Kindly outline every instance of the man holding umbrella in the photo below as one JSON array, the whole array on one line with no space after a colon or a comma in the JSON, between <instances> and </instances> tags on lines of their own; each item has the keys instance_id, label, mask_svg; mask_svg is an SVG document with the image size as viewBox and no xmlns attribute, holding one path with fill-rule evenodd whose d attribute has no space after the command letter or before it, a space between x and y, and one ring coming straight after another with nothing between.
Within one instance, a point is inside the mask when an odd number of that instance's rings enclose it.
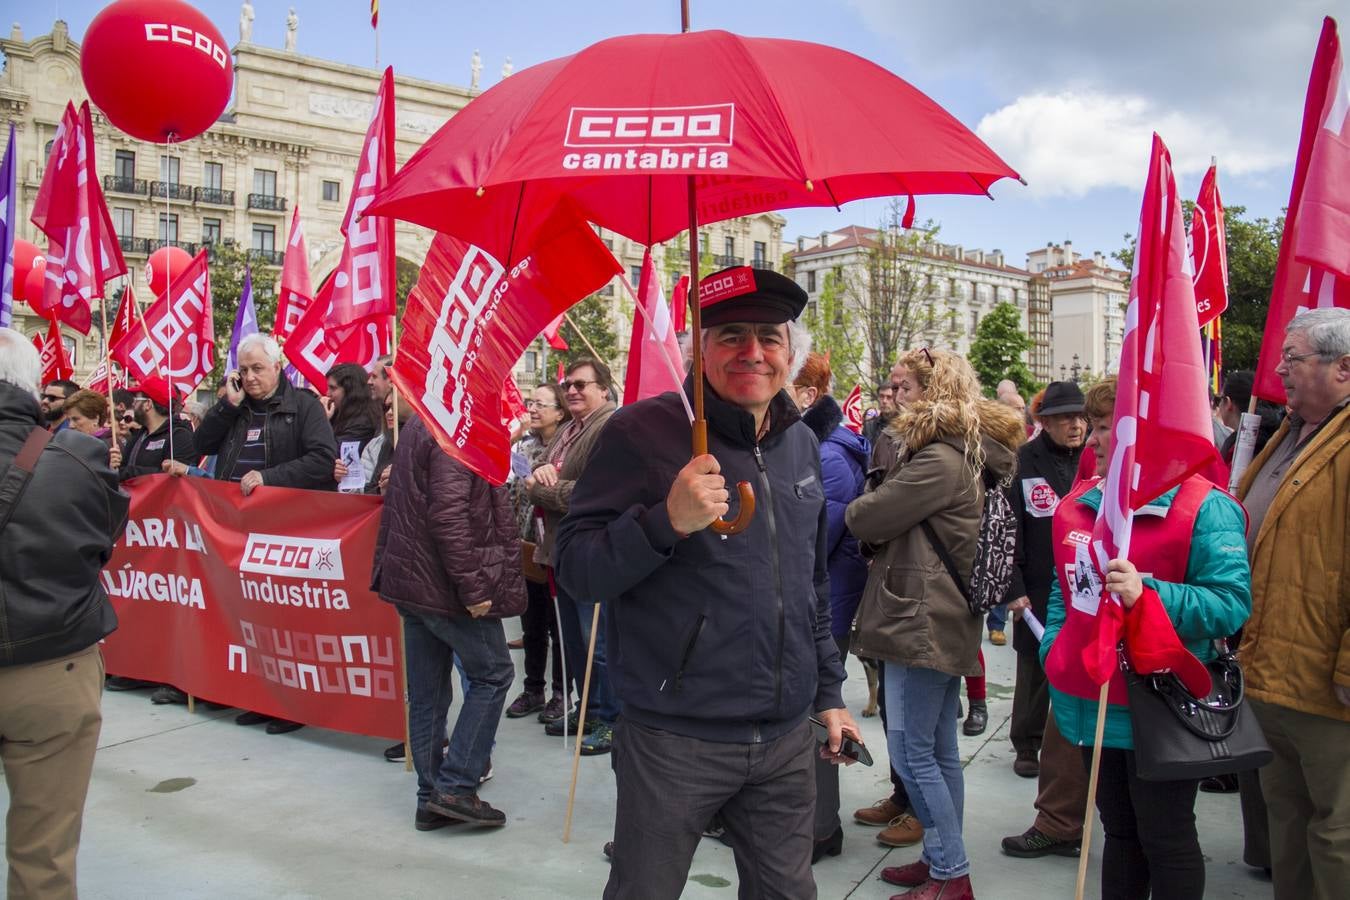
<instances>
[{"instance_id":1,"label":"man holding umbrella","mask_svg":"<svg viewBox=\"0 0 1350 900\"><path fill-rule=\"evenodd\" d=\"M806 718L813 713L826 724L833 759L845 734L857 740L860 732L842 703L843 666L830 632L825 513L817 443L783 389L808 355L811 337L796 321L808 297L792 280L776 273L743 267L712 274L700 285L707 394L708 454L687 459L690 426L682 405L673 392L623 408L612 417L574 491L557 538L558 579L570 593L608 604L609 678L625 709L616 731L614 762L618 787L613 863L606 898L679 897L703 827L720 809L736 858L743 896L815 897L812 874L815 741ZM759 505L747 529L725 536L707 527L729 511L728 479L753 483Z\"/></svg>"}]
</instances>

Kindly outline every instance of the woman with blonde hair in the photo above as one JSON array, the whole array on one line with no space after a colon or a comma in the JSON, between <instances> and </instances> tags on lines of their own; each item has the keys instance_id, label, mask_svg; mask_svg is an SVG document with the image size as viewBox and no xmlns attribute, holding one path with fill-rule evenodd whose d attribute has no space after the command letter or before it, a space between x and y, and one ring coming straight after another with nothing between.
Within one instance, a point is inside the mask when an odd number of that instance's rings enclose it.
<instances>
[{"instance_id":1,"label":"woman with blonde hair","mask_svg":"<svg viewBox=\"0 0 1350 900\"><path fill-rule=\"evenodd\" d=\"M962 588L954 581L942 559L944 553L954 561L956 572L971 572L986 491L1008 483L1015 471L1015 451L1025 438L1021 417L1008 406L982 398L976 374L966 360L952 352L923 349L903 354L893 375L897 413L889 429L899 445L898 459L877 489L849 505L845 519L854 536L877 548L856 620L851 649L860 656L884 659L888 749L924 831L922 856L916 863L882 870L885 881L913 889L899 896L911 900L974 900L962 837L964 785L957 740L960 677L981 674L978 659L984 617L971 614Z\"/></svg>"}]
</instances>

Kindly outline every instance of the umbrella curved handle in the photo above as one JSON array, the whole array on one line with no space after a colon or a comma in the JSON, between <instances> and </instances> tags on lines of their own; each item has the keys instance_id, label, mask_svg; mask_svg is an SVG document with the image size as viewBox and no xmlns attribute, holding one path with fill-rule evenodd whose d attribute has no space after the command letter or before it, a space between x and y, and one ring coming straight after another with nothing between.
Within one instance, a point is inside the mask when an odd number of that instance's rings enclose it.
<instances>
[{"instance_id":1,"label":"umbrella curved handle","mask_svg":"<svg viewBox=\"0 0 1350 900\"><path fill-rule=\"evenodd\" d=\"M710 525L711 529L720 535L731 535L739 533L747 528L753 519L756 503L752 485L746 481L739 481L737 485L739 504L737 515L733 520L717 519Z\"/></svg>"}]
</instances>

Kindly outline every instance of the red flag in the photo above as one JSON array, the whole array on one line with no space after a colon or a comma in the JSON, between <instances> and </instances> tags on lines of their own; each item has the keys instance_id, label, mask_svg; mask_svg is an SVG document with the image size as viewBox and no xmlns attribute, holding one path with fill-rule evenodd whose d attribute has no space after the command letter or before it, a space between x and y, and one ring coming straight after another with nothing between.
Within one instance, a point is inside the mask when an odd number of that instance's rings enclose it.
<instances>
[{"instance_id":1,"label":"red flag","mask_svg":"<svg viewBox=\"0 0 1350 900\"><path fill-rule=\"evenodd\" d=\"M396 313L395 276L395 220L384 216L361 217L364 211L393 177L395 139L393 77L391 67L384 72L370 125L356 171L348 207L341 230L346 239L338 266L331 279L333 286L325 327L326 339L333 350L345 343L361 320L386 318Z\"/></svg>"},{"instance_id":2,"label":"red flag","mask_svg":"<svg viewBox=\"0 0 1350 900\"><path fill-rule=\"evenodd\" d=\"M361 320L336 347L331 346L326 331L326 319L331 303L334 279L330 277L320 288L316 297L296 323L283 348L284 353L294 367L321 393L327 393L326 374L333 365L346 362L359 364L368 371L372 370L379 357L389 353L392 317L388 316Z\"/></svg>"},{"instance_id":3,"label":"red flag","mask_svg":"<svg viewBox=\"0 0 1350 900\"><path fill-rule=\"evenodd\" d=\"M503 424L509 427L512 422L521 421L528 415L526 405L513 373L509 373L503 383L502 406Z\"/></svg>"},{"instance_id":4,"label":"red flag","mask_svg":"<svg viewBox=\"0 0 1350 900\"><path fill-rule=\"evenodd\" d=\"M1307 90L1300 141L1270 304L1252 394L1281 405L1287 401L1283 383L1274 371L1280 360L1286 326L1300 310L1328 307L1350 308L1350 209L1350 181L1345 177L1350 161L1346 140L1347 86L1335 21L1327 16L1321 32Z\"/></svg>"},{"instance_id":5,"label":"red flag","mask_svg":"<svg viewBox=\"0 0 1350 900\"><path fill-rule=\"evenodd\" d=\"M391 374L401 396L413 404L445 451L494 484L503 483L509 471L509 434L498 418L504 381L515 362L545 324L580 299L600 288L620 271L619 265L588 224L576 213L566 208L556 210L527 257L509 269L477 247L442 233L436 236L405 310L402 335Z\"/></svg>"},{"instance_id":6,"label":"red flag","mask_svg":"<svg viewBox=\"0 0 1350 900\"><path fill-rule=\"evenodd\" d=\"M127 383L122 369L114 363L111 369L111 380L109 376L109 369L106 359L100 359L97 367L90 377L90 381L85 387L92 391L105 394L112 390L125 387Z\"/></svg>"},{"instance_id":7,"label":"red flag","mask_svg":"<svg viewBox=\"0 0 1350 900\"><path fill-rule=\"evenodd\" d=\"M371 0L371 15L370 19L372 28L378 28L379 4L379 0Z\"/></svg>"},{"instance_id":8,"label":"red flag","mask_svg":"<svg viewBox=\"0 0 1350 900\"><path fill-rule=\"evenodd\" d=\"M45 336L39 334L34 336L33 343L41 356L42 366L42 384L47 384L53 381L69 379L73 373L73 368L65 349L58 321L50 318L48 331Z\"/></svg>"},{"instance_id":9,"label":"red flag","mask_svg":"<svg viewBox=\"0 0 1350 900\"><path fill-rule=\"evenodd\" d=\"M543 328L543 334L549 346L554 350L565 351L569 349L569 345L565 338L563 338L559 332L565 315L561 314Z\"/></svg>"},{"instance_id":10,"label":"red flag","mask_svg":"<svg viewBox=\"0 0 1350 900\"><path fill-rule=\"evenodd\" d=\"M28 300L44 316L65 322L85 335L91 327L90 303L94 297L103 297L105 281L127 271L98 180L91 120L87 100L77 114L69 102L53 143L30 220L49 238L43 296Z\"/></svg>"},{"instance_id":11,"label":"red flag","mask_svg":"<svg viewBox=\"0 0 1350 900\"><path fill-rule=\"evenodd\" d=\"M116 347L126 335L143 327L138 304L134 296L132 287L129 282L124 289L120 303L108 341L108 347Z\"/></svg>"},{"instance_id":12,"label":"red flag","mask_svg":"<svg viewBox=\"0 0 1350 900\"><path fill-rule=\"evenodd\" d=\"M672 293L671 301L674 326L677 333L687 331L686 319L688 310L688 294L689 278L685 274L678 280Z\"/></svg>"},{"instance_id":13,"label":"red flag","mask_svg":"<svg viewBox=\"0 0 1350 900\"><path fill-rule=\"evenodd\" d=\"M137 381L153 376L165 379L176 392L192 392L214 368L214 331L207 251L204 247L186 268L174 278L167 291L146 309L142 320L143 328L127 333L112 350L113 357L126 365L128 375Z\"/></svg>"},{"instance_id":14,"label":"red flag","mask_svg":"<svg viewBox=\"0 0 1350 900\"><path fill-rule=\"evenodd\" d=\"M1222 203L1217 184L1217 167L1212 165L1204 176L1192 216L1189 237L1191 258L1199 324L1203 327L1224 312L1228 304L1228 270L1226 254L1226 231Z\"/></svg>"},{"instance_id":15,"label":"red flag","mask_svg":"<svg viewBox=\"0 0 1350 900\"><path fill-rule=\"evenodd\" d=\"M1213 441L1204 362L1200 350L1199 327L1180 202L1168 150L1155 133L1135 255L1112 426L1112 450L1090 548L1078 544L1079 562L1104 573L1109 560L1129 557L1133 511L1198 472L1213 480L1222 478ZM1123 610L1117 597L1106 594L1076 594L1070 601L1078 612L1092 617L1091 627L1072 633L1080 641L1084 669L1096 684L1105 684L1117 667L1115 649L1123 624Z\"/></svg>"},{"instance_id":16,"label":"red flag","mask_svg":"<svg viewBox=\"0 0 1350 900\"><path fill-rule=\"evenodd\" d=\"M639 308L635 308L623 394L624 403L632 403L670 391L682 391L683 361L667 305L664 300L649 248L644 253L638 288Z\"/></svg>"},{"instance_id":17,"label":"red flag","mask_svg":"<svg viewBox=\"0 0 1350 900\"><path fill-rule=\"evenodd\" d=\"M285 339L293 332L300 318L312 302L314 295L308 265L308 259L303 228L300 218L300 211L298 203L294 210L283 265L273 330L273 335L279 339Z\"/></svg>"},{"instance_id":18,"label":"red flag","mask_svg":"<svg viewBox=\"0 0 1350 900\"><path fill-rule=\"evenodd\" d=\"M561 384L563 383L566 377L565 368L563 363L560 359L557 364L556 383Z\"/></svg>"},{"instance_id":19,"label":"red flag","mask_svg":"<svg viewBox=\"0 0 1350 900\"><path fill-rule=\"evenodd\" d=\"M857 434L862 433L864 423L862 405L862 389L860 384L856 384L847 397L843 406L844 422L845 427Z\"/></svg>"}]
</instances>

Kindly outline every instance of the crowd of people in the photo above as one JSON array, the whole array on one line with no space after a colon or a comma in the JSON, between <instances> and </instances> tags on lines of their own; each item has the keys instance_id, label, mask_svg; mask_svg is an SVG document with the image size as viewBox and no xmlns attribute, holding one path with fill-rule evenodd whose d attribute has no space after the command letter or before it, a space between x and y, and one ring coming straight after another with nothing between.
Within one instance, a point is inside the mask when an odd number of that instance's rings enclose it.
<instances>
[{"instance_id":1,"label":"crowd of people","mask_svg":"<svg viewBox=\"0 0 1350 900\"><path fill-rule=\"evenodd\" d=\"M496 487L441 450L428 426L396 402L387 367L334 366L322 397L283 378L280 348L269 336L246 337L211 406L185 402L153 377L106 397L64 380L41 385L31 344L0 329L0 547L5 606L0 615L0 754L10 786L10 896L74 885L74 850L99 727L100 640L116 623L97 577L128 514L120 482L153 472L234 482L245 497L262 485L384 495L371 587L399 612L406 642L410 738L385 752L416 767L415 829L504 825L508 816L482 798L500 718L536 717L549 734L576 734L582 756L608 755L618 786L607 898L678 897L699 840L713 835L734 849L741 896L815 897L811 865L845 851L839 770L868 749L841 693L848 654L859 656L884 723L892 792L851 815L887 846L920 847L916 859L880 873L909 900L961 900L975 895L964 832L965 787L956 734L986 730L983 643L1012 643L1017 675L1009 733L1015 775L1039 781L1031 825L1001 842L1010 858L1080 855L1099 693L1071 639L1104 591L1118 597L1127 616L1162 616L1199 661L1212 659L1221 640L1240 648L1249 701L1275 757L1264 769L1201 780L1153 781L1140 777L1122 674L1110 681L1095 802L1105 831L1100 895L1114 899L1203 897L1206 867L1194 812L1197 790L1240 792L1247 864L1271 874L1276 899L1340 897L1350 873L1350 586L1343 573L1350 554L1350 311L1321 309L1290 322L1277 369L1289 397L1284 408L1262 403L1257 453L1234 493L1195 474L1138 511L1130 555L1083 573L1074 536L1092 532L1111 455L1116 380L1052 383L1027 402L1009 381L986 393L969 362L949 349L903 349L860 435L844 426L829 365L799 321L807 296L789 277L757 270L746 284L703 300L708 453L690 459L686 408L674 392L619 407L612 371L598 358L573 359L562 382L534 389L513 448L513 478ZM994 608L973 614L970 593L990 491L1004 494L1016 525L1011 581ZM1214 443L1231 462L1238 416L1251 405L1252 373L1230 372L1214 405ZM58 560L29 554L59 507L88 531ZM736 483L753 485L757 506L747 528L734 535L716 523L736 512ZM524 681L518 695L503 619L521 616ZM151 689L154 703L185 702L180 688L112 678L108 690ZM303 725L244 710L235 721L280 735ZM464 694L457 720L447 722L456 680ZM63 828L51 828L48 811L66 810ZM591 659L585 718L578 703ZM58 748L35 757L33 742Z\"/></svg>"}]
</instances>

